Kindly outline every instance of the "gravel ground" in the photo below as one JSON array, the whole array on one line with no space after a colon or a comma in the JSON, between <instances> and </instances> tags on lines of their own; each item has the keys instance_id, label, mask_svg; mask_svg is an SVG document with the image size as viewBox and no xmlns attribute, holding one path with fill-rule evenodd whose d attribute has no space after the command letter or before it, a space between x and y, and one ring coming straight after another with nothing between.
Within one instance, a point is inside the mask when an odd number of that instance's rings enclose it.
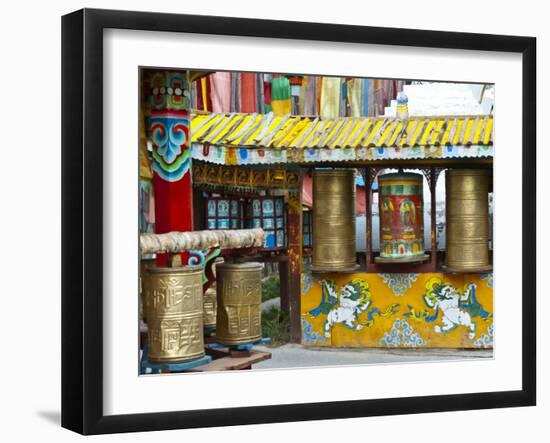
<instances>
[{"instance_id":1,"label":"gravel ground","mask_svg":"<svg viewBox=\"0 0 550 443\"><path fill-rule=\"evenodd\" d=\"M279 347L270 347L258 346L257 349L265 350L272 353L272 359L253 365L253 369L288 368L320 366L332 366L345 365L368 364L400 363L405 362L443 361L469 359L493 358L493 350L429 349L357 349L325 348L305 346L294 344L287 344Z\"/></svg>"}]
</instances>

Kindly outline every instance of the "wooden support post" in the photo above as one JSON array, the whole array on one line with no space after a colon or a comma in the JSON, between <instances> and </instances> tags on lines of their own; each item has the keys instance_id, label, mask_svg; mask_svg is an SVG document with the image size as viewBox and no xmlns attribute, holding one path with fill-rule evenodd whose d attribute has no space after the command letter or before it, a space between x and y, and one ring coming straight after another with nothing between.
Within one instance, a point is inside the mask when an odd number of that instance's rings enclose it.
<instances>
[{"instance_id":1,"label":"wooden support post","mask_svg":"<svg viewBox=\"0 0 550 443\"><path fill-rule=\"evenodd\" d=\"M436 188L437 176L436 171L434 167L432 167L429 172L430 179L429 182L431 202L431 209L430 213L431 219L431 262L432 272L436 272L437 266L437 247L436 224Z\"/></svg>"},{"instance_id":2,"label":"wooden support post","mask_svg":"<svg viewBox=\"0 0 550 443\"><path fill-rule=\"evenodd\" d=\"M365 185L365 215L366 237L366 250L365 254L366 270L368 271L370 266L373 262L372 241L372 181L371 177L373 176L371 172L370 168L366 167L363 172L363 177Z\"/></svg>"},{"instance_id":3,"label":"wooden support post","mask_svg":"<svg viewBox=\"0 0 550 443\"><path fill-rule=\"evenodd\" d=\"M287 260L278 262L278 267L280 282L280 301L281 311L289 315L290 313L290 269L289 262L287 256Z\"/></svg>"},{"instance_id":4,"label":"wooden support post","mask_svg":"<svg viewBox=\"0 0 550 443\"><path fill-rule=\"evenodd\" d=\"M190 121L187 96L188 86L187 72L145 70L143 78L144 111L148 115L146 127L153 145L153 181L155 196L155 233L163 233L174 231L189 231L193 229L193 203L191 173L191 160L189 147L190 129ZM167 266L168 254L158 254L157 266ZM187 253L182 253L182 262L186 265L188 258Z\"/></svg>"},{"instance_id":5,"label":"wooden support post","mask_svg":"<svg viewBox=\"0 0 550 443\"><path fill-rule=\"evenodd\" d=\"M303 263L302 252L302 196L303 170L301 172L297 189L289 190L288 207L288 246L289 288L290 322L290 341L294 343L301 343L301 276Z\"/></svg>"}]
</instances>

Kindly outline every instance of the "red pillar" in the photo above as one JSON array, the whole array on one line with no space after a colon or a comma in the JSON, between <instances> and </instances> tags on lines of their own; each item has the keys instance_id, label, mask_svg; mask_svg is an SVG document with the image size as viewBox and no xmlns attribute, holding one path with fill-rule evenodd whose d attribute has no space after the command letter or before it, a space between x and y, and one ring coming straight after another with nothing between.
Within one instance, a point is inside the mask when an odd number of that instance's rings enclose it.
<instances>
[{"instance_id":1,"label":"red pillar","mask_svg":"<svg viewBox=\"0 0 550 443\"><path fill-rule=\"evenodd\" d=\"M146 125L153 148L153 181L155 200L155 233L164 233L172 231L189 231L193 229L193 201L191 175L191 159L189 145L190 132L189 91L186 71L166 71L144 70L144 94L147 100L146 105L149 109ZM157 257L157 266L163 266L167 264L168 257L164 254ZM187 254L182 254L182 262L187 264Z\"/></svg>"}]
</instances>

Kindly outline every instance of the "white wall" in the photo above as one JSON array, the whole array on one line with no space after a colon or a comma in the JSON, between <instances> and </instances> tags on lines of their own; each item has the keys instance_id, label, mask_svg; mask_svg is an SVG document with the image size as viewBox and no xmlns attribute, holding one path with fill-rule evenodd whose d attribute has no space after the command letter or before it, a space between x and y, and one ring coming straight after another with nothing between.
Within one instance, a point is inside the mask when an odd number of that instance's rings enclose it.
<instances>
[{"instance_id":1,"label":"white wall","mask_svg":"<svg viewBox=\"0 0 550 443\"><path fill-rule=\"evenodd\" d=\"M466 0L447 4L434 0L379 2L365 3L349 0L314 2L290 0L244 2L220 0L185 2L130 0L99 0L34 2L21 0L2 3L2 61L1 78L2 148L0 230L3 235L2 247L0 325L2 331L0 372L2 420L0 431L4 441L73 441L81 438L57 426L60 403L60 50L60 15L84 6L93 7L252 17L458 31L538 36L539 152L542 145L542 124L550 118L548 107L542 115L543 101L550 101L549 90L543 83L543 74L549 75L550 29L543 8L544 2L526 0L512 9L506 2L483 2ZM539 321L539 359L545 369L539 368L539 407L527 408L285 424L140 434L98 438L93 441L194 441L255 442L356 440L390 442L405 438L407 442L522 441L539 441L547 437L550 395L549 384L544 376L550 369L546 340L550 339L548 325ZM550 192L547 179L541 178L542 160L539 164L539 197ZM548 304L545 293L539 300L539 312L546 312ZM550 265L549 259L539 265L539 274ZM543 217L547 225L549 214L545 205ZM541 239L548 247L548 234ZM543 289L539 277L539 293Z\"/></svg>"},{"instance_id":2,"label":"white wall","mask_svg":"<svg viewBox=\"0 0 550 443\"><path fill-rule=\"evenodd\" d=\"M428 83L405 85L403 89L408 98L408 108L410 116L447 115L480 115L487 114L492 103L493 91L493 87L490 86L483 105L479 100L483 86L482 84L438 83L432 82ZM392 100L389 107L385 107L385 116L396 116L397 100Z\"/></svg>"}]
</instances>

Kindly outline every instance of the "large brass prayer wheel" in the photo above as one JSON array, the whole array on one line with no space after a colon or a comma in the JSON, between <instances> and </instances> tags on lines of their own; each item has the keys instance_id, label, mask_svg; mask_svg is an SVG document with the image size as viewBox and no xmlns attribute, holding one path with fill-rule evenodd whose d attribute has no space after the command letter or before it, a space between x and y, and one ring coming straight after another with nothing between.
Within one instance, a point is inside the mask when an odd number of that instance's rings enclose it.
<instances>
[{"instance_id":1,"label":"large brass prayer wheel","mask_svg":"<svg viewBox=\"0 0 550 443\"><path fill-rule=\"evenodd\" d=\"M479 169L454 169L446 171L446 266L449 270L460 271L475 271L488 269L490 266L488 245L489 241L489 219L488 196L490 178L488 171Z\"/></svg>"},{"instance_id":2,"label":"large brass prayer wheel","mask_svg":"<svg viewBox=\"0 0 550 443\"><path fill-rule=\"evenodd\" d=\"M399 172L382 175L378 178L379 194L380 258L395 261L409 261L424 257L423 200L423 176L419 174Z\"/></svg>"},{"instance_id":3,"label":"large brass prayer wheel","mask_svg":"<svg viewBox=\"0 0 550 443\"><path fill-rule=\"evenodd\" d=\"M356 214L355 169L332 169L330 170L314 170L313 177L313 242L312 271L317 272L345 272L357 269L356 256L355 222Z\"/></svg>"},{"instance_id":4,"label":"large brass prayer wheel","mask_svg":"<svg viewBox=\"0 0 550 443\"><path fill-rule=\"evenodd\" d=\"M152 362L158 363L165 362L184 362L204 356L203 319L203 299L202 266L187 266L171 268L159 268L150 266L146 271L143 281L144 307L148 325L148 359Z\"/></svg>"},{"instance_id":5,"label":"large brass prayer wheel","mask_svg":"<svg viewBox=\"0 0 550 443\"><path fill-rule=\"evenodd\" d=\"M216 341L223 344L230 345L253 343L261 338L261 297L262 291L261 286L262 264L254 262L236 264L232 263L223 263L216 266L217 287L217 304Z\"/></svg>"}]
</instances>

